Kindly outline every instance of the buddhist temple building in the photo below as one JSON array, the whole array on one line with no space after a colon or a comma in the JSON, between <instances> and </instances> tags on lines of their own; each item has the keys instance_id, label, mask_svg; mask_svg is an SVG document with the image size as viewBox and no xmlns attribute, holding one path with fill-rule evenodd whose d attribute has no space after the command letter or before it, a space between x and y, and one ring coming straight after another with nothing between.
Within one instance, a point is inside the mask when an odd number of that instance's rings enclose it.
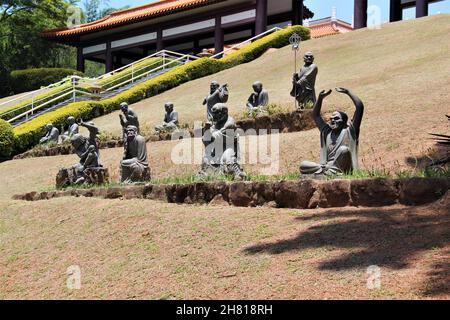
<instances>
[{"instance_id":1,"label":"buddhist temple building","mask_svg":"<svg viewBox=\"0 0 450 320\"><path fill-rule=\"evenodd\" d=\"M77 70L84 71L86 59L105 64L106 73L151 54L164 49L183 53L198 54L205 49L214 48L215 53L222 52L226 45L238 43L261 33L276 26L284 26L288 24L299 25L303 23L303 19L309 19L313 17L313 13L303 5L303 0L162 0L141 6L114 12L100 20L68 28L44 31L42 35L46 39L77 48Z\"/></svg>"},{"instance_id":2,"label":"buddhist temple building","mask_svg":"<svg viewBox=\"0 0 450 320\"><path fill-rule=\"evenodd\" d=\"M430 3L442 1L444 0L389 0L390 8L390 22L399 21L403 19L403 10L408 8L415 7L416 9L416 18L428 16L428 7ZM354 0L354 28L358 29L367 27L367 18L368 0Z\"/></svg>"}]
</instances>

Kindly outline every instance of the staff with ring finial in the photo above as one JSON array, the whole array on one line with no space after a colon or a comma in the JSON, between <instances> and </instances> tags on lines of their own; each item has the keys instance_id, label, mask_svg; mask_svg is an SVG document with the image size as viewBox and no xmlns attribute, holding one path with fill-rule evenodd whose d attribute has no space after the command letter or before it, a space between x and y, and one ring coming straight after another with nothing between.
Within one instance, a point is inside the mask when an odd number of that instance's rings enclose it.
<instances>
[{"instance_id":1,"label":"staff with ring finial","mask_svg":"<svg viewBox=\"0 0 450 320\"><path fill-rule=\"evenodd\" d=\"M295 65L294 73L298 72L297 71L297 54L300 48L301 38L299 34L295 33L289 38L289 43L290 43L295 54L295 61L294 65ZM294 98L295 102L295 108L297 108L298 107L297 102L298 104L296 97L297 99L297 87L298 86L294 85L294 90L295 94Z\"/></svg>"}]
</instances>

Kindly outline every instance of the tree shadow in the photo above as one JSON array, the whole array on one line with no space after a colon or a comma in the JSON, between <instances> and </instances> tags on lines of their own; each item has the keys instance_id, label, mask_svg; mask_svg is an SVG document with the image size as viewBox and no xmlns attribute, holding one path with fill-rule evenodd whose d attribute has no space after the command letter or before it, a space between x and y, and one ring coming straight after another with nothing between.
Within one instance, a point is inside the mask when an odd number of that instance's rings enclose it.
<instances>
[{"instance_id":1,"label":"tree shadow","mask_svg":"<svg viewBox=\"0 0 450 320\"><path fill-rule=\"evenodd\" d=\"M341 255L323 262L319 265L319 270L333 270L337 271L374 265L396 269L406 268L414 257L424 251L443 247L450 243L450 214L449 209L434 205L429 207L363 209L331 210L314 215L294 218L299 222L313 222L314 224L294 238L275 242L254 245L243 250L247 254L256 254L264 252L272 254L280 254L285 252L324 247L350 249L350 253ZM449 263L438 263L430 276L436 280L426 291L431 294L449 293Z\"/></svg>"}]
</instances>

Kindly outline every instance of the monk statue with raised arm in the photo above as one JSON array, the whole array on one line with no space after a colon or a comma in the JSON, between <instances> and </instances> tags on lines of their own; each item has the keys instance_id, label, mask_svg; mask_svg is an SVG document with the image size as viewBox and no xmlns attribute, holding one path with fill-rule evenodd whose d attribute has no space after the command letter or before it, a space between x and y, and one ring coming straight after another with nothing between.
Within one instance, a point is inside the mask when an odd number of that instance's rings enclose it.
<instances>
[{"instance_id":1,"label":"monk statue with raised arm","mask_svg":"<svg viewBox=\"0 0 450 320\"><path fill-rule=\"evenodd\" d=\"M337 111L332 114L329 123L326 123L321 116L321 111L323 100L332 93L332 90L321 92L314 107L313 114L315 122L321 133L321 142L320 163L305 161L301 163L300 170L303 175L331 175L349 173L358 169L358 149L360 129L364 111L364 106L361 100L348 89L340 88L336 88L337 92L345 94L349 96L353 102L356 108L353 118L349 123L347 114L343 112Z\"/></svg>"}]
</instances>

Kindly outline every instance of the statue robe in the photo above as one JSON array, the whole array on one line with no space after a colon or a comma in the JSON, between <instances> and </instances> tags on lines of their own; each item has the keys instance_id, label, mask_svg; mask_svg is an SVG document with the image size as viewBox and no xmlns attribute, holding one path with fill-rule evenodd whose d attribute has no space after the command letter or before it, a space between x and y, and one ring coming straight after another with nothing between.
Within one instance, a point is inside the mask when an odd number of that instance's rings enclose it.
<instances>
[{"instance_id":1,"label":"statue robe","mask_svg":"<svg viewBox=\"0 0 450 320\"><path fill-rule=\"evenodd\" d=\"M216 90L213 94L208 95L205 99L205 100L207 107L207 119L212 122L213 121L212 110L212 109L216 104L221 103L226 103L228 100L229 96L229 92L227 88L225 87L220 87L220 88Z\"/></svg>"},{"instance_id":2,"label":"statue robe","mask_svg":"<svg viewBox=\"0 0 450 320\"><path fill-rule=\"evenodd\" d=\"M342 130L336 140L336 142L333 146L331 142L331 137L332 131L331 127L327 124L322 125L320 129L321 135L321 141L320 164L325 165L334 166L336 163L338 152L341 147L346 147L350 153L351 157L351 170L356 170L359 168L358 161L358 150L359 138L352 122L349 122L347 127Z\"/></svg>"},{"instance_id":3,"label":"statue robe","mask_svg":"<svg viewBox=\"0 0 450 320\"><path fill-rule=\"evenodd\" d=\"M300 103L306 104L308 102L316 103L315 85L316 79L318 72L318 67L314 63L309 66L303 66L299 74L296 74L294 86L290 96L296 97L297 101Z\"/></svg>"},{"instance_id":4,"label":"statue robe","mask_svg":"<svg viewBox=\"0 0 450 320\"><path fill-rule=\"evenodd\" d=\"M52 129L48 131L44 137L40 140L40 143L47 143L51 141L58 143L59 135L59 131L56 127L52 127Z\"/></svg>"},{"instance_id":5,"label":"statue robe","mask_svg":"<svg viewBox=\"0 0 450 320\"><path fill-rule=\"evenodd\" d=\"M123 160L121 162L121 169L122 173L121 181L127 183L137 182L143 180L144 174L149 165L145 138L139 135L136 135L135 140L127 142Z\"/></svg>"}]
</instances>

